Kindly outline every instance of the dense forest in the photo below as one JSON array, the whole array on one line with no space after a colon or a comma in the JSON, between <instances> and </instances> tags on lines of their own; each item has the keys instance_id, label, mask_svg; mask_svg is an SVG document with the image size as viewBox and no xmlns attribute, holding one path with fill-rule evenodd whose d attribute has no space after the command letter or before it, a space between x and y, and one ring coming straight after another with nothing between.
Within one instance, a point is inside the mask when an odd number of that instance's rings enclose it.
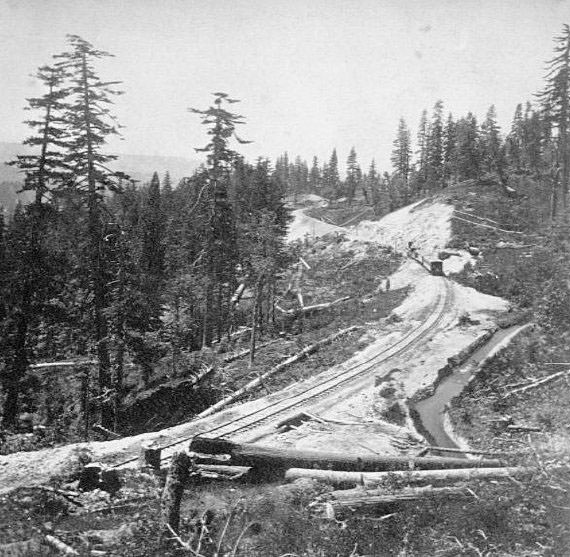
<instances>
[{"instance_id":1,"label":"dense forest","mask_svg":"<svg viewBox=\"0 0 570 557\"><path fill-rule=\"evenodd\" d=\"M2 428L16 429L19 415L41 410L48 425L61 418L61 408L50 399L41 401L39 379L28 373L31 364L66 360L86 365L78 392L80 401L68 420L80 429L80 416L88 414L108 430L120 430L127 369L136 369L136 382L150 386L157 369L165 370L164 378L196 373L191 355L231 336L244 327L262 330L276 327L274 305L280 278L294 260L294 248L284 244L291 212L285 200L293 203L305 194L316 194L335 204L365 203L379 217L416 199L465 180L488 180L508 196L522 179L532 179L548 203L548 212L528 216L536 227L559 223L567 217L567 196L570 167L568 138L570 119L570 28L566 25L555 41L555 57L550 61L544 88L532 103L517 105L509 132L501 133L493 105L480 124L472 112L462 117L444 116L444 102L437 100L429 117L427 109L421 114L414 149L409 125L401 118L393 144L391 172L380 172L373 160L366 171L361 168L354 147L346 158L346 175L342 180L336 148L323 164L314 156L310 165L299 156L291 160L286 152L273 163L265 158L250 164L239 154L245 118L232 110L238 101L221 92L214 93L210 107L190 111L203 126L206 146L194 148L205 157L203 165L192 175L172 185L169 175L154 175L150 183L138 184L125 173L108 169L116 157L106 152L106 141L122 129L112 113L113 98L121 94L119 82L100 78L96 63L110 55L77 36L68 36L69 51L54 56L52 64L39 67L36 77L44 89L44 95L29 100L31 136L23 142L35 151L11 162L23 175L23 189L33 200L17 206L12 214L0 214L0 367L2 394ZM239 304L246 292L251 303Z\"/></svg>"}]
</instances>

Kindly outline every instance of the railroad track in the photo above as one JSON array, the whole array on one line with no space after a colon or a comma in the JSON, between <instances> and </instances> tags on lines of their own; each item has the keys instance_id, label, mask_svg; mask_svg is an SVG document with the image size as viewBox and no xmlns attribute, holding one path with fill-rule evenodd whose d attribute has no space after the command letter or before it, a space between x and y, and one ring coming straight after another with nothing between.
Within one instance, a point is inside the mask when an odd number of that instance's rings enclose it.
<instances>
[{"instance_id":1,"label":"railroad track","mask_svg":"<svg viewBox=\"0 0 570 557\"><path fill-rule=\"evenodd\" d=\"M278 401L259 408L213 428L201 428L197 424L197 429L193 435L184 437L162 446L163 452L163 460L168 459L176 446L189 441L196 435L204 435L227 438L265 427L270 423L274 423L279 416L295 412L299 409L316 403L329 397L337 391L344 388L351 383L362 379L379 365L393 358L401 355L433 333L444 319L452 304L453 296L452 289L447 279L441 278L442 287L427 319L409 331L400 339L364 361L349 367L322 381L311 386L301 393L291 394ZM113 466L119 468L137 460L133 458Z\"/></svg>"},{"instance_id":2,"label":"railroad track","mask_svg":"<svg viewBox=\"0 0 570 557\"><path fill-rule=\"evenodd\" d=\"M215 433L215 437L229 437L262 427L269 422L273 422L282 414L291 412L329 397L340 388L345 388L349 384L363 378L372 370L389 359L400 355L425 338L435 330L443 320L451 304L452 290L447 281L443 279L444 289L440 294L429 317L422 323L410 331L400 339L388 347L366 360L348 368L298 394L293 394L279 401L240 417L230 422L205 431L199 435L211 435Z\"/></svg>"}]
</instances>

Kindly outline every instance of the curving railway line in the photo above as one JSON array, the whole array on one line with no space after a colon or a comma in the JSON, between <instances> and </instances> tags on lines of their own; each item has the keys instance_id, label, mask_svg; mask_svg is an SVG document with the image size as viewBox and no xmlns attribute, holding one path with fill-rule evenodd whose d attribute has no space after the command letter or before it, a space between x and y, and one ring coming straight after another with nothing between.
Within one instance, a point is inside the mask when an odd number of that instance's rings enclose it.
<instances>
[{"instance_id":1,"label":"curving railway line","mask_svg":"<svg viewBox=\"0 0 570 557\"><path fill-rule=\"evenodd\" d=\"M442 277L438 280L439 290L427 318L421 323L417 325L395 342L379 351L368 359L353 365L309 386L304 391L287 395L280 399L216 426L208 428L208 418L201 425L198 421L192 435L181 438L162 446L162 459L169 458L177 446L190 440L197 435L229 438L246 435L249 441L261 438L260 432L279 420L283 419L289 414L293 415L301 409L308 409L360 380L367 378L372 371L378 371L377 367L393 358L401 356L424 340L438 329L453 303L453 289L446 278ZM118 468L134 462L135 458L114 465Z\"/></svg>"}]
</instances>

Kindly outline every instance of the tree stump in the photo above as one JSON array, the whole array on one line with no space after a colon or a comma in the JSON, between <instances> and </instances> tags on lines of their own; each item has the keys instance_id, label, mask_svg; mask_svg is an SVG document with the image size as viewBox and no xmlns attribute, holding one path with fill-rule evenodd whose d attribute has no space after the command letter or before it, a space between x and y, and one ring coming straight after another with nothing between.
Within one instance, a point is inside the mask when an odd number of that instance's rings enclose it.
<instances>
[{"instance_id":1,"label":"tree stump","mask_svg":"<svg viewBox=\"0 0 570 557\"><path fill-rule=\"evenodd\" d=\"M79 491L92 491L101 487L101 478L102 464L94 462L96 463L89 463L81 470L78 487Z\"/></svg>"},{"instance_id":2,"label":"tree stump","mask_svg":"<svg viewBox=\"0 0 570 557\"><path fill-rule=\"evenodd\" d=\"M193 459L185 452L179 452L173 455L173 456L161 499L161 544L168 545L168 540L173 536L168 527L170 526L174 532L178 533L180 518L180 507L185 485L188 481L190 477L190 473L194 466Z\"/></svg>"},{"instance_id":3,"label":"tree stump","mask_svg":"<svg viewBox=\"0 0 570 557\"><path fill-rule=\"evenodd\" d=\"M142 444L139 459L139 465L142 470L149 470L155 473L160 473L161 465L161 448L153 443Z\"/></svg>"}]
</instances>

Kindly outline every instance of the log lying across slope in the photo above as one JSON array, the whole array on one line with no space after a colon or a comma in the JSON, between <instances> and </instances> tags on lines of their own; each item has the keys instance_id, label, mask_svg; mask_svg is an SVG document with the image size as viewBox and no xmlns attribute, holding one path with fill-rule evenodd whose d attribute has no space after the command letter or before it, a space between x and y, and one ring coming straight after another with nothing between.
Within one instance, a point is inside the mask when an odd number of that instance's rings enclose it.
<instances>
[{"instance_id":1,"label":"log lying across slope","mask_svg":"<svg viewBox=\"0 0 570 557\"><path fill-rule=\"evenodd\" d=\"M292 468L286 471L285 478L290 481L302 478L309 478L340 486L350 485L355 486L361 485L370 486L381 484L388 480L398 479L411 484L423 484L450 483L462 481L489 479L514 478L530 476L536 473L536 469L525 467L505 467L503 468L476 468L428 470L377 472L358 472Z\"/></svg>"},{"instance_id":2,"label":"log lying across slope","mask_svg":"<svg viewBox=\"0 0 570 557\"><path fill-rule=\"evenodd\" d=\"M398 456L383 456L372 454L337 453L276 448L253 444L239 444L223 439L212 439L198 436L193 439L189 450L199 453L208 454L229 454L231 465L248 466L256 469L279 470L285 470L289 468L318 468L325 470L375 472L397 470L433 470L483 467L487 468L502 467L501 461L495 459L471 460L460 458L420 457L413 458Z\"/></svg>"},{"instance_id":3,"label":"log lying across slope","mask_svg":"<svg viewBox=\"0 0 570 557\"><path fill-rule=\"evenodd\" d=\"M352 326L341 330L317 342L306 347L295 355L288 358L279 364L248 383L242 388L203 411L194 418L198 419L203 418L215 413L225 407L241 398L246 394L263 384L264 380L280 372L287 367L315 352L324 346L351 332L361 329L363 327L357 326Z\"/></svg>"},{"instance_id":4,"label":"log lying across slope","mask_svg":"<svg viewBox=\"0 0 570 557\"><path fill-rule=\"evenodd\" d=\"M460 487L430 488L413 488L403 489L394 493L387 493L387 491L354 489L335 491L319 498L309 506L314 511L325 514L331 518L336 518L350 514L367 513L381 510L398 505L438 499L452 500L465 499L473 499L473 495L467 489Z\"/></svg>"}]
</instances>

